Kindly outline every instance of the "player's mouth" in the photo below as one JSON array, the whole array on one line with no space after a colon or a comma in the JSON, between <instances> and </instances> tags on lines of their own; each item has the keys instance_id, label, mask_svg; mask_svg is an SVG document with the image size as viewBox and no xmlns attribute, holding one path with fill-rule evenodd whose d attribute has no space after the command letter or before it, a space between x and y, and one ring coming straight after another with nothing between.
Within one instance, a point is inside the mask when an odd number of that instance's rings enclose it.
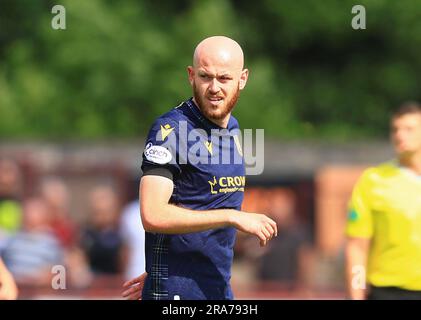
<instances>
[{"instance_id":1,"label":"player's mouth","mask_svg":"<svg viewBox=\"0 0 421 320\"><path fill-rule=\"evenodd\" d=\"M208 100L212 105L217 106L222 103L224 99L221 97L208 97Z\"/></svg>"},{"instance_id":2,"label":"player's mouth","mask_svg":"<svg viewBox=\"0 0 421 320\"><path fill-rule=\"evenodd\" d=\"M411 148L410 147L408 143L403 142L399 142L395 144L395 147L398 152L405 152L410 151Z\"/></svg>"}]
</instances>

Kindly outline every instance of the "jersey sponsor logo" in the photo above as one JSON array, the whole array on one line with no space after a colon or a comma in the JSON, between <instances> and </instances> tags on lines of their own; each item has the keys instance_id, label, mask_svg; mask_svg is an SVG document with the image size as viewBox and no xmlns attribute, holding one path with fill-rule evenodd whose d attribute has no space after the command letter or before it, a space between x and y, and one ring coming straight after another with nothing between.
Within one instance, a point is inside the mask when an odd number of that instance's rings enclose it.
<instances>
[{"instance_id":1,"label":"jersey sponsor logo","mask_svg":"<svg viewBox=\"0 0 421 320\"><path fill-rule=\"evenodd\" d=\"M208 181L208 182L210 186L210 190L211 194L226 193L230 193L240 191L240 192L244 192L245 182L245 176L223 177L218 178L218 180L215 175L212 180Z\"/></svg>"},{"instance_id":2,"label":"jersey sponsor logo","mask_svg":"<svg viewBox=\"0 0 421 320\"><path fill-rule=\"evenodd\" d=\"M152 143L148 143L146 147L144 152L146 159L152 162L159 164L165 164L169 163L172 159L172 155L171 152L164 147L160 146L153 145Z\"/></svg>"},{"instance_id":3,"label":"jersey sponsor logo","mask_svg":"<svg viewBox=\"0 0 421 320\"><path fill-rule=\"evenodd\" d=\"M175 129L168 124L167 124L163 126L162 125L160 126L161 130L161 136L163 142L167 136Z\"/></svg>"}]
</instances>

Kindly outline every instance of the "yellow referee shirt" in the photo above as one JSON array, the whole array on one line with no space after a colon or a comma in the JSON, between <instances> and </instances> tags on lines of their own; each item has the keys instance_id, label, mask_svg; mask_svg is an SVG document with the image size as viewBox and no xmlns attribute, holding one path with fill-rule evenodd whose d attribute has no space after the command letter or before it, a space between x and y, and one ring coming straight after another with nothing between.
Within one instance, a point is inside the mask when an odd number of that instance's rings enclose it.
<instances>
[{"instance_id":1,"label":"yellow referee shirt","mask_svg":"<svg viewBox=\"0 0 421 320\"><path fill-rule=\"evenodd\" d=\"M367 279L370 284L381 287L392 286L410 290L421 290L421 177L408 169L401 167L395 162L389 162L366 170L360 178L353 190L346 231L349 237L371 238L371 246L368 260Z\"/></svg>"}]
</instances>

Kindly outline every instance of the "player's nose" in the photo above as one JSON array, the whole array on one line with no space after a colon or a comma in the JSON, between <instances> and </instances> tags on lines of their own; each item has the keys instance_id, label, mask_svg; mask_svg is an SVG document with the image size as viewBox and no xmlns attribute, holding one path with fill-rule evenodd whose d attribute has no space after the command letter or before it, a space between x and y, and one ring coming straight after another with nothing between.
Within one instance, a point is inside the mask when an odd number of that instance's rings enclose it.
<instances>
[{"instance_id":1,"label":"player's nose","mask_svg":"<svg viewBox=\"0 0 421 320\"><path fill-rule=\"evenodd\" d=\"M220 89L217 79L214 79L210 82L209 87L209 93L213 94L217 94L220 90Z\"/></svg>"}]
</instances>

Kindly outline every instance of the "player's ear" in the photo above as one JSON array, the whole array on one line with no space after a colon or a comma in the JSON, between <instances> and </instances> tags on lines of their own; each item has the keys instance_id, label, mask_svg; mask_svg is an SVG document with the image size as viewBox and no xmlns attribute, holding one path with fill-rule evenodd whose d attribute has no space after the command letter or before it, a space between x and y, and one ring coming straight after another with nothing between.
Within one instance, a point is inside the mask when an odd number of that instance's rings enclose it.
<instances>
[{"instance_id":1,"label":"player's ear","mask_svg":"<svg viewBox=\"0 0 421 320\"><path fill-rule=\"evenodd\" d=\"M242 90L243 90L246 84L248 79L249 71L248 69L243 69L245 70L242 70L239 83L239 89Z\"/></svg>"},{"instance_id":2,"label":"player's ear","mask_svg":"<svg viewBox=\"0 0 421 320\"><path fill-rule=\"evenodd\" d=\"M192 66L188 66L187 68L189 81L191 85L193 85L194 79L194 68Z\"/></svg>"}]
</instances>

